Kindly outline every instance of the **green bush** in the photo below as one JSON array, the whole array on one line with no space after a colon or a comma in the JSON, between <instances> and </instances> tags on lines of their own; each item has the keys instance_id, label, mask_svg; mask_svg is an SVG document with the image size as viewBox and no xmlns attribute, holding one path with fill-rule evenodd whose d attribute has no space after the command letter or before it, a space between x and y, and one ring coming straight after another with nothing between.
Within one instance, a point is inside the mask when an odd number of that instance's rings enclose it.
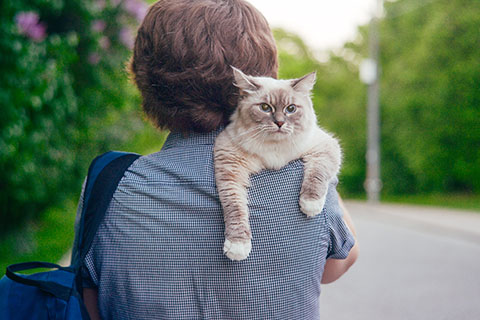
<instances>
[{"instance_id":1,"label":"green bush","mask_svg":"<svg viewBox=\"0 0 480 320\"><path fill-rule=\"evenodd\" d=\"M403 0L395 3L386 3L387 14L381 25L382 57L383 76L382 81L383 134L384 148L383 157L385 168L383 175L385 182L385 191L391 193L439 193L443 192L480 193L480 56L478 50L480 39L480 2L464 0L441 0L419 7L417 1Z\"/></svg>"},{"instance_id":2,"label":"green bush","mask_svg":"<svg viewBox=\"0 0 480 320\"><path fill-rule=\"evenodd\" d=\"M139 96L129 81L124 66L129 57L135 28L146 9L146 5L138 0L111 1L58 0L0 1L0 99L1 103L0 134L0 234L22 224L28 219L37 217L46 207L55 205L79 190L88 165L92 158L99 153L120 145L132 137L134 132L143 130L143 123L138 115Z\"/></svg>"},{"instance_id":3,"label":"green bush","mask_svg":"<svg viewBox=\"0 0 480 320\"><path fill-rule=\"evenodd\" d=\"M380 22L381 98L381 175L384 195L413 194L478 194L480 190L480 57L478 50L480 39L480 2L465 0L440 0L423 4L413 0L400 0L385 3L385 15ZM279 46L282 77L295 77L317 69L317 82L314 89L314 100L320 125L335 133L341 139L345 156L341 176L341 188L348 193L362 193L365 170L366 85L361 83L358 76L358 65L368 54L368 27L362 26L356 40L333 52L327 62L319 63L300 38L278 29L275 34Z\"/></svg>"}]
</instances>

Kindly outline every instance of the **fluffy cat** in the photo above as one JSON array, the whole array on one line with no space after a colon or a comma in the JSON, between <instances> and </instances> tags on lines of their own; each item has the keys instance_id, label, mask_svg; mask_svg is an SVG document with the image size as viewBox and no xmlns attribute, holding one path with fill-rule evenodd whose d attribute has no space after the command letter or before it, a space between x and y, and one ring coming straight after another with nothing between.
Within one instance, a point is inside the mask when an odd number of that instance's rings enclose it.
<instances>
[{"instance_id":1,"label":"fluffy cat","mask_svg":"<svg viewBox=\"0 0 480 320\"><path fill-rule=\"evenodd\" d=\"M242 260L247 258L251 250L251 233L247 200L247 189L249 185L249 176L264 169L279 169L296 159L302 159L304 166L304 176L299 199L299 205L302 212L311 217L320 213L324 205L329 181L337 175L341 164L341 150L337 140L318 126L310 95L316 79L315 71L298 79L286 80L278 80L273 78L248 76L241 71L233 67L235 86L239 87L240 97L238 106L232 116L231 121L216 139L214 150L214 159L216 183L224 214L225 232L224 252L231 260Z\"/></svg>"}]
</instances>

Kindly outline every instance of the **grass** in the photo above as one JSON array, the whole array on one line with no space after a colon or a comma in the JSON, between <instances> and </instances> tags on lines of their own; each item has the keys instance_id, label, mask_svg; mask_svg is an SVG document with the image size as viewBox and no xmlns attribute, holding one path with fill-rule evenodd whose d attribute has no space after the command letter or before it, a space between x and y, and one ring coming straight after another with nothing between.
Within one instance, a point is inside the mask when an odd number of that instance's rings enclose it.
<instances>
[{"instance_id":1,"label":"grass","mask_svg":"<svg viewBox=\"0 0 480 320\"><path fill-rule=\"evenodd\" d=\"M480 194L420 194L416 195L381 195L381 203L391 203L421 205L457 209L475 211L480 213ZM366 200L366 195L348 195L344 198L348 199L361 200Z\"/></svg>"},{"instance_id":2,"label":"grass","mask_svg":"<svg viewBox=\"0 0 480 320\"><path fill-rule=\"evenodd\" d=\"M427 195L413 195L391 196L386 196L382 197L382 202L399 203L403 203L419 205L424 205L448 208L457 209L476 211L480 213L480 194L429 194Z\"/></svg>"},{"instance_id":3,"label":"grass","mask_svg":"<svg viewBox=\"0 0 480 320\"><path fill-rule=\"evenodd\" d=\"M77 201L72 199L62 204L61 206L48 209L39 221L28 223L21 232L9 235L2 239L0 243L0 275L4 274L7 266L11 264L30 261L43 261L56 263L63 257L73 243L74 233L74 225Z\"/></svg>"}]
</instances>

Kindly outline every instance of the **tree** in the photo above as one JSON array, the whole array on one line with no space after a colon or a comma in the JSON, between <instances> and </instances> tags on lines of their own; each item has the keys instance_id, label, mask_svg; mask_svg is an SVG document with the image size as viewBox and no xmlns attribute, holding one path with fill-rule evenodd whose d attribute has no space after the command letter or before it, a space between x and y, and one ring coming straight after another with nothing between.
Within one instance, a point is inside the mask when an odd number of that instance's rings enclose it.
<instances>
[{"instance_id":1,"label":"tree","mask_svg":"<svg viewBox=\"0 0 480 320\"><path fill-rule=\"evenodd\" d=\"M475 1L456 0L452 1L441 0L419 7L416 1L404 0L393 3L387 3L386 10L387 14L382 24L382 92L384 161L387 165L384 171L387 192L451 192L480 191L480 126L478 121L480 114L480 57L478 53L480 17L480 3Z\"/></svg>"},{"instance_id":2,"label":"tree","mask_svg":"<svg viewBox=\"0 0 480 320\"><path fill-rule=\"evenodd\" d=\"M139 103L138 95L128 81L124 65L129 56L133 38L132 29L145 12L147 6L138 0L110 1L90 1L68 0L0 1L0 70L0 99L2 106L0 121L0 234L17 226L30 218L39 216L44 208L54 205L73 192L78 193L88 165L94 156L131 136L138 123L131 117ZM129 118L129 122L122 121L122 118Z\"/></svg>"},{"instance_id":3,"label":"tree","mask_svg":"<svg viewBox=\"0 0 480 320\"><path fill-rule=\"evenodd\" d=\"M480 192L480 68L480 55L477 50L480 39L480 2L464 0L441 0L425 2L410 0L399 0L385 4L386 16L380 21L381 85L382 174L383 193L392 194L444 192ZM315 69L318 73L318 79L314 91L314 100L320 124L334 133L341 139L345 157L341 178L342 186L345 191L358 193L363 192L363 182L365 178L365 86L359 82L357 69L362 59L368 57L368 27L361 26L356 41L348 43L341 49L331 53L327 63L319 63L300 38L281 30L275 32L280 51L281 70L280 75L287 78L300 76Z\"/></svg>"}]
</instances>

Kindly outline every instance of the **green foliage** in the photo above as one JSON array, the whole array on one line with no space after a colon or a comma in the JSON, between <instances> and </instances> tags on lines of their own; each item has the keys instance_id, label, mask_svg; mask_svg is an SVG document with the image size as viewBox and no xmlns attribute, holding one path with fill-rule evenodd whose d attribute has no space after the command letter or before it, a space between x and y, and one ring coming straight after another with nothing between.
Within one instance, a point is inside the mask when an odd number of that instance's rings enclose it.
<instances>
[{"instance_id":1,"label":"green foliage","mask_svg":"<svg viewBox=\"0 0 480 320\"><path fill-rule=\"evenodd\" d=\"M418 205L432 206L445 208L460 209L475 212L480 214L480 194L470 194L460 193L462 194L451 193L447 194L443 193L431 193L427 194L416 194L394 195L386 195L382 197L382 202L396 203Z\"/></svg>"},{"instance_id":2,"label":"green foliage","mask_svg":"<svg viewBox=\"0 0 480 320\"><path fill-rule=\"evenodd\" d=\"M74 201L70 200L64 202L57 206L47 209L44 213L41 220L29 221L20 232L10 233L0 238L0 274L4 273L7 266L13 263L17 263L31 261L41 261L58 262L67 253L73 242L74 234L74 225L77 197Z\"/></svg>"},{"instance_id":3,"label":"green foliage","mask_svg":"<svg viewBox=\"0 0 480 320\"><path fill-rule=\"evenodd\" d=\"M385 3L386 15L380 22L382 147L382 177L384 194L445 193L480 193L480 69L480 57L478 50L480 39L480 2L464 0L441 0L425 3L412 0L400 0ZM318 79L314 91L314 100L320 125L335 133L341 140L345 155L341 177L342 187L347 193L362 193L365 171L365 126L366 86L359 82L357 71L360 61L368 56L368 27L360 27L357 40L330 54L330 60L323 64L316 62L313 55L298 37L279 30L275 33L280 51L282 78L299 76L316 69L318 73Z\"/></svg>"},{"instance_id":4,"label":"green foliage","mask_svg":"<svg viewBox=\"0 0 480 320\"><path fill-rule=\"evenodd\" d=\"M140 105L138 94L130 83L124 67L129 57L134 26L138 23L137 18L123 6L104 1L56 0L21 0L17 1L1 1L0 7L0 98L2 109L0 122L0 234L32 218L37 218L46 207L54 205L71 196L73 192L78 193L88 165L97 154L123 145L133 137L134 132L143 130L144 124L135 109Z\"/></svg>"},{"instance_id":5,"label":"green foliage","mask_svg":"<svg viewBox=\"0 0 480 320\"><path fill-rule=\"evenodd\" d=\"M382 79L383 136L386 192L480 192L480 94L480 57L478 53L480 17L480 3L476 1L457 0L451 1L442 0L408 11L401 15L396 14L402 7L415 6L418 2L406 0L386 5L387 15L381 27L382 47L381 46L383 74ZM394 168L398 168L406 179L400 184Z\"/></svg>"}]
</instances>

